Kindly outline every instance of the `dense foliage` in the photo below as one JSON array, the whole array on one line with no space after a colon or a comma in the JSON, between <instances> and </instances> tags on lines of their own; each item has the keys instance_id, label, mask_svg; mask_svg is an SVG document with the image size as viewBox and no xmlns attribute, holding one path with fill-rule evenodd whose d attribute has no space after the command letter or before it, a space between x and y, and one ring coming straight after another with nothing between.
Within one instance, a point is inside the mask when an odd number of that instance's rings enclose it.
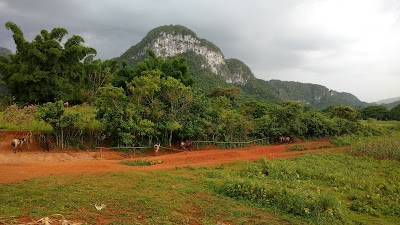
<instances>
[{"instance_id":1,"label":"dense foliage","mask_svg":"<svg viewBox=\"0 0 400 225\"><path fill-rule=\"evenodd\" d=\"M1 71L10 93L18 104L39 103L43 105L39 108L37 118L51 124L57 144L62 146L71 142L67 137L79 137L78 143L87 134L98 144L99 140L117 146L150 145L157 143L164 145L172 145L180 140L192 140L222 142L240 142L261 139L265 142L276 142L279 136L289 136L293 138L319 138L346 134L364 130L363 126L357 122L358 114L356 110L347 106L333 106L324 113L298 102L281 102L274 90L269 93L272 97L268 103L253 100L251 96L264 96L267 89L262 89L258 92L243 94L242 89L246 90L246 85L240 88L229 85L216 76L207 76L207 69L200 66L205 60L190 53L166 59L156 56L153 51L147 50L147 57L132 67L125 61L119 62L112 60L93 60L96 50L82 45L84 39L74 35L63 44L62 40L67 31L63 28L55 28L50 33L44 30L31 42L26 41L21 30L13 22L7 22L6 27L12 30L17 47L17 53L1 57ZM67 110L65 101L76 103L86 102L90 103L81 109L77 106ZM231 60L229 64L233 71L245 66L239 60ZM197 78L201 76L207 77L207 81ZM193 69L189 68L189 64L197 65ZM248 68L249 78L253 74Z\"/></svg>"},{"instance_id":2,"label":"dense foliage","mask_svg":"<svg viewBox=\"0 0 400 225\"><path fill-rule=\"evenodd\" d=\"M367 119L386 120L396 120L400 121L400 104L398 104L398 105L389 110L387 107L383 106L369 106L361 110L361 114L363 119Z\"/></svg>"},{"instance_id":3,"label":"dense foliage","mask_svg":"<svg viewBox=\"0 0 400 225\"><path fill-rule=\"evenodd\" d=\"M79 102L83 101L83 92L87 77L84 66L81 62L88 56L96 54L96 50L82 45L84 41L82 37L74 35L63 44L63 37L68 33L66 29L62 28L55 28L50 32L43 30L35 38L32 42L25 41L23 33L17 25L11 22L6 22L6 28L12 31L17 50L16 54L0 57L0 71L7 86L9 91L15 98L17 102L42 103L57 100L64 100L68 101L73 100Z\"/></svg>"}]
</instances>

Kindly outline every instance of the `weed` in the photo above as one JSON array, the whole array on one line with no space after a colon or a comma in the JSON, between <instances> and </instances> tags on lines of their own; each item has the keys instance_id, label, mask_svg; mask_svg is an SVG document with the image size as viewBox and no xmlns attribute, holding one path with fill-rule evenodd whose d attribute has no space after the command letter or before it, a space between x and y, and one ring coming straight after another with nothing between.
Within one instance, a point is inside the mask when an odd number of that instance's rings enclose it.
<instances>
[{"instance_id":1,"label":"weed","mask_svg":"<svg viewBox=\"0 0 400 225\"><path fill-rule=\"evenodd\" d=\"M308 148L306 146L302 145L295 145L291 147L286 151L301 151L308 150Z\"/></svg>"}]
</instances>

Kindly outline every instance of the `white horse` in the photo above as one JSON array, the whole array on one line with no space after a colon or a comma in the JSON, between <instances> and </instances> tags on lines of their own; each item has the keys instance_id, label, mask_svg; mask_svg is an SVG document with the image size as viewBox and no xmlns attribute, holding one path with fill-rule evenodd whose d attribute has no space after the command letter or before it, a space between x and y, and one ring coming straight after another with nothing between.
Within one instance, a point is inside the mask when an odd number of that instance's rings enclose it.
<instances>
[{"instance_id":1,"label":"white horse","mask_svg":"<svg viewBox=\"0 0 400 225\"><path fill-rule=\"evenodd\" d=\"M161 144L158 144L154 145L154 151L156 156L157 156L159 151L160 145Z\"/></svg>"},{"instance_id":2,"label":"white horse","mask_svg":"<svg viewBox=\"0 0 400 225\"><path fill-rule=\"evenodd\" d=\"M28 147L28 149L29 151L29 146L27 144L27 142L26 138L15 138L17 139L13 139L12 143L11 143L13 147L14 151L15 154L18 148L22 153L22 147L25 143Z\"/></svg>"}]
</instances>

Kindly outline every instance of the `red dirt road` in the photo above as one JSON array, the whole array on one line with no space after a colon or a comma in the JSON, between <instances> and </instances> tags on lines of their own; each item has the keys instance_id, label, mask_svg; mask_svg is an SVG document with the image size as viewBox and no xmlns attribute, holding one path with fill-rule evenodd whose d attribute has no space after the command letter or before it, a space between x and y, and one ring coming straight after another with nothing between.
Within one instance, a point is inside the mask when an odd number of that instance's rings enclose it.
<instances>
[{"instance_id":1,"label":"red dirt road","mask_svg":"<svg viewBox=\"0 0 400 225\"><path fill-rule=\"evenodd\" d=\"M65 152L58 151L44 152L34 142L30 146L30 150L25 149L21 152L14 153L11 144L12 139L16 136L14 132L0 132L0 183L8 183L22 181L30 178L48 176L60 174L92 174L116 171L137 170L156 170L160 169L173 168L177 166L190 166L212 165L230 162L247 160L252 161L264 157L268 159L285 158L298 156L304 154L329 151L340 150L332 146L328 140L309 142L296 143L307 147L307 151L293 151L289 152L286 150L296 144L282 145L254 146L235 149L226 149L208 148L200 150L174 153L170 153L163 152L161 147L161 155L157 156L145 156L125 158L121 154L111 151L103 151L100 158L100 151L77 152L72 150ZM162 160L161 164L150 166L133 167L119 164L120 161L130 159L140 159L138 158L154 161ZM322 150L318 148L323 146Z\"/></svg>"}]
</instances>

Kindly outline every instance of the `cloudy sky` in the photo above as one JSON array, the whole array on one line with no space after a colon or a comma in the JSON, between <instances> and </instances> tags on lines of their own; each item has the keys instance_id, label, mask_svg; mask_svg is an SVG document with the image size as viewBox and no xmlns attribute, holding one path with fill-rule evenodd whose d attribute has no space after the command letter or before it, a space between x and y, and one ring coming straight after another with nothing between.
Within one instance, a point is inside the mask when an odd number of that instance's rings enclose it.
<instances>
[{"instance_id":1,"label":"cloudy sky","mask_svg":"<svg viewBox=\"0 0 400 225\"><path fill-rule=\"evenodd\" d=\"M185 26L192 30L201 38L205 38L220 47L226 58L238 58L249 66L257 78L266 80L275 79L320 84L336 91L353 93L361 100L369 102L400 96L400 0L213 0L121 0L107 1L85 0L0 0L0 47L5 47L15 51L12 33L3 26L9 20L20 26L27 40L31 40L43 29L50 30L56 27L66 28L70 34L81 35L85 40L85 44L96 49L100 59L112 58L120 55L131 46L137 43L152 29L161 25L178 24Z\"/></svg>"}]
</instances>

